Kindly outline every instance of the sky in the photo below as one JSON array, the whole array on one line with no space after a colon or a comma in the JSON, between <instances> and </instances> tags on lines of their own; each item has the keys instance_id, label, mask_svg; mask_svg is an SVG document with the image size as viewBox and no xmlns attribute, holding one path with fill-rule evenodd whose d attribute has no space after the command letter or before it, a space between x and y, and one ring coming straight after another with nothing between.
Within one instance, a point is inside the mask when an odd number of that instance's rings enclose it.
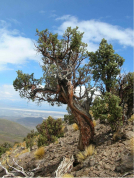
<instances>
[{"instance_id":1,"label":"sky","mask_svg":"<svg viewBox=\"0 0 134 178\"><path fill-rule=\"evenodd\" d=\"M40 31L47 29L53 33L58 33L60 39L68 26L74 28L78 25L79 31L84 32L83 41L88 44L87 50L95 52L99 47L101 41L104 37L110 45L111 43L115 52L125 59L125 61L122 67L122 72L133 72L133 48L134 44L133 37L134 32L133 29L133 1L119 0L48 0L16 0L5 0L0 2L0 117L5 116L18 117L29 116L40 116L44 117L48 116L48 112L50 111L50 115L54 117L63 117L67 113L65 104L60 107L56 106L50 106L46 101L40 106L32 102L29 102L25 99L20 98L19 93L13 89L13 81L17 76L16 70L21 70L25 73L29 74L34 73L36 79L42 77L42 70L40 66L42 56L35 51L35 45L38 38L36 35L36 28Z\"/></svg>"}]
</instances>

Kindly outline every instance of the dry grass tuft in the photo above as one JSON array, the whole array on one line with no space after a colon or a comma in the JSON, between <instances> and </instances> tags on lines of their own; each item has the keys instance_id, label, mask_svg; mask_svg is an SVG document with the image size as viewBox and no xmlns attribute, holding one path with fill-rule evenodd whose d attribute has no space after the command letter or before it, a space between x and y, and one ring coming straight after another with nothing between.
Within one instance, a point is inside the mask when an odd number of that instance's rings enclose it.
<instances>
[{"instance_id":1,"label":"dry grass tuft","mask_svg":"<svg viewBox=\"0 0 134 178\"><path fill-rule=\"evenodd\" d=\"M89 114L93 117L93 113L92 110L89 110Z\"/></svg>"},{"instance_id":2,"label":"dry grass tuft","mask_svg":"<svg viewBox=\"0 0 134 178\"><path fill-rule=\"evenodd\" d=\"M134 114L127 120L131 122L132 121L134 121Z\"/></svg>"},{"instance_id":3,"label":"dry grass tuft","mask_svg":"<svg viewBox=\"0 0 134 178\"><path fill-rule=\"evenodd\" d=\"M18 153L14 156L17 157L22 154L20 153Z\"/></svg>"},{"instance_id":4,"label":"dry grass tuft","mask_svg":"<svg viewBox=\"0 0 134 178\"><path fill-rule=\"evenodd\" d=\"M96 125L96 121L94 119L93 122L94 128Z\"/></svg>"},{"instance_id":5,"label":"dry grass tuft","mask_svg":"<svg viewBox=\"0 0 134 178\"><path fill-rule=\"evenodd\" d=\"M95 151L95 146L93 145L88 145L90 146L86 147L84 152L80 152L77 154L77 158L78 162L82 162L84 160L89 156L94 155L92 154L97 154L96 149Z\"/></svg>"},{"instance_id":6,"label":"dry grass tuft","mask_svg":"<svg viewBox=\"0 0 134 178\"><path fill-rule=\"evenodd\" d=\"M134 157L134 138L133 136L130 140L131 153Z\"/></svg>"},{"instance_id":7,"label":"dry grass tuft","mask_svg":"<svg viewBox=\"0 0 134 178\"><path fill-rule=\"evenodd\" d=\"M35 158L38 159L42 159L44 157L44 153L45 153L44 147L40 147L39 150L38 148L34 154Z\"/></svg>"},{"instance_id":8,"label":"dry grass tuft","mask_svg":"<svg viewBox=\"0 0 134 178\"><path fill-rule=\"evenodd\" d=\"M25 141L20 144L22 146L20 147L25 147L26 149L26 142Z\"/></svg>"},{"instance_id":9,"label":"dry grass tuft","mask_svg":"<svg viewBox=\"0 0 134 178\"><path fill-rule=\"evenodd\" d=\"M93 154L95 151L95 146L93 145L88 145L90 146L86 147L84 153L85 157L93 155Z\"/></svg>"},{"instance_id":10,"label":"dry grass tuft","mask_svg":"<svg viewBox=\"0 0 134 178\"><path fill-rule=\"evenodd\" d=\"M22 151L21 154L28 152L29 152L29 149L26 149Z\"/></svg>"},{"instance_id":11,"label":"dry grass tuft","mask_svg":"<svg viewBox=\"0 0 134 178\"><path fill-rule=\"evenodd\" d=\"M75 131L79 130L79 128L77 124L75 122L72 126Z\"/></svg>"},{"instance_id":12,"label":"dry grass tuft","mask_svg":"<svg viewBox=\"0 0 134 178\"><path fill-rule=\"evenodd\" d=\"M57 140L53 143L58 144L60 142Z\"/></svg>"},{"instance_id":13,"label":"dry grass tuft","mask_svg":"<svg viewBox=\"0 0 134 178\"><path fill-rule=\"evenodd\" d=\"M6 155L8 156L12 153L10 151L6 151Z\"/></svg>"},{"instance_id":14,"label":"dry grass tuft","mask_svg":"<svg viewBox=\"0 0 134 178\"><path fill-rule=\"evenodd\" d=\"M68 177L72 178L71 177L73 178L74 176L70 174L65 174L61 177L63 178Z\"/></svg>"},{"instance_id":15,"label":"dry grass tuft","mask_svg":"<svg viewBox=\"0 0 134 178\"><path fill-rule=\"evenodd\" d=\"M78 162L81 162L86 159L86 156L81 152L80 152L77 154L77 158Z\"/></svg>"},{"instance_id":16,"label":"dry grass tuft","mask_svg":"<svg viewBox=\"0 0 134 178\"><path fill-rule=\"evenodd\" d=\"M63 133L65 126L62 126L61 132L62 131Z\"/></svg>"}]
</instances>

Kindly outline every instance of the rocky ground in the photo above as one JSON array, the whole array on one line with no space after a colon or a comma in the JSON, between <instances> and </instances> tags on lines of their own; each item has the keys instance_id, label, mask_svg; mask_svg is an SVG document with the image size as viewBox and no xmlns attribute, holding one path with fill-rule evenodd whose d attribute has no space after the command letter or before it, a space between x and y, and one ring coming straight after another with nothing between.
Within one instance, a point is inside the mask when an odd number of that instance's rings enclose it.
<instances>
[{"instance_id":1,"label":"rocky ground","mask_svg":"<svg viewBox=\"0 0 134 178\"><path fill-rule=\"evenodd\" d=\"M134 136L133 133L133 125L131 121L123 127L122 133L123 133L121 137L117 137L117 139L113 140L113 134L109 126L105 124L101 124L98 120L95 129L95 136L94 138L96 153L91 156L87 157L83 162L79 163L77 160L76 155L80 152L77 148L79 135L79 130L76 131L75 132L71 124L66 126L64 137L58 139L58 142L50 144L50 145L45 147L45 153L44 158L40 160L36 160L33 153L37 150L37 145L33 146L32 151L21 154L18 154L24 149L22 145L22 147L16 147L8 157L8 161L10 165L16 167L12 160L13 157L17 161L19 165L23 167L25 171L29 171L35 168L39 165L38 169L34 171L34 177L55 177L55 171L63 159L63 156L69 156L74 155L75 160L73 166L71 173L74 177L122 177L126 173L133 171L133 157L131 151L130 143L130 139ZM0 178L5 174L5 171L0 167ZM0 160L2 162L7 155L3 154ZM126 177L133 177L132 173L125 176ZM20 174L15 176L21 176ZM20 155L16 156L17 154Z\"/></svg>"}]
</instances>

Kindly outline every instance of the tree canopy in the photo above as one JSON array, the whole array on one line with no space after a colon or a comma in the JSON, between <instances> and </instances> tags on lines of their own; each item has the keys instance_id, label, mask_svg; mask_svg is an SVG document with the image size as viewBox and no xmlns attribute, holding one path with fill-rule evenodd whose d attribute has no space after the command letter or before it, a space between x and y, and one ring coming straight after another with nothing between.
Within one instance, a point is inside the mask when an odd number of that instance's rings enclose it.
<instances>
[{"instance_id":1,"label":"tree canopy","mask_svg":"<svg viewBox=\"0 0 134 178\"><path fill-rule=\"evenodd\" d=\"M72 30L70 26L65 32L62 39L58 39L58 34L53 34L47 29L40 32L36 30L37 34L39 37L38 41L37 51L43 55L42 59L43 63L42 67L43 71L43 76L39 79L34 79L34 74L28 75L30 74L25 74L21 71L17 71L18 76L14 82L13 81L14 88L20 92L20 96L26 98L33 100L33 101L38 100L38 102L44 101L48 101L53 105L55 103L60 105L61 103L68 104L61 96L59 92L59 85L64 84L66 87L64 87L65 93L67 89L67 83L69 81L74 85L74 90L79 86L83 85L88 86L90 82L90 73L89 66L85 65L83 66L81 65L82 61L88 57L88 51L86 50L87 44L82 42L83 33L78 32L78 26ZM81 96L83 95L80 89L80 99L86 95ZM40 96L36 95L40 92Z\"/></svg>"},{"instance_id":2,"label":"tree canopy","mask_svg":"<svg viewBox=\"0 0 134 178\"><path fill-rule=\"evenodd\" d=\"M105 88L101 87L101 90L104 95L104 93L105 91L110 92L111 88L115 85L116 81L116 78L119 73L120 75L120 68L123 64L124 60L122 57L117 54L114 53L113 47L110 43L110 46L104 38L103 38L100 44L99 49L95 52L89 52L88 55L90 60L89 64L92 69L93 78L95 81L99 81L99 80L103 82L105 86Z\"/></svg>"}]
</instances>

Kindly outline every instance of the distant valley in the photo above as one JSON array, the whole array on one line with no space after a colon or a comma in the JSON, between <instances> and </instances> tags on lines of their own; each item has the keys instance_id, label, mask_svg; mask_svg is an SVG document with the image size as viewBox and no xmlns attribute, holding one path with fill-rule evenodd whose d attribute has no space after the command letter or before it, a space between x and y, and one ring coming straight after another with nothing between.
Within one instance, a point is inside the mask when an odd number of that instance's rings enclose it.
<instances>
[{"instance_id":1,"label":"distant valley","mask_svg":"<svg viewBox=\"0 0 134 178\"><path fill-rule=\"evenodd\" d=\"M26 128L33 130L31 129L36 129L36 127L37 125L42 123L44 119L41 117L24 117L26 118L21 118L15 121L16 122L26 127L28 127Z\"/></svg>"},{"instance_id":2,"label":"distant valley","mask_svg":"<svg viewBox=\"0 0 134 178\"><path fill-rule=\"evenodd\" d=\"M4 119L15 122L22 125L31 130L34 129L36 130L36 127L37 125L42 123L44 119L41 117L20 117L22 118L15 117L11 117L3 116L2 119Z\"/></svg>"},{"instance_id":3,"label":"distant valley","mask_svg":"<svg viewBox=\"0 0 134 178\"><path fill-rule=\"evenodd\" d=\"M13 144L15 142L21 142L23 139L30 131L29 129L15 122L4 119L0 119L0 144L3 144L5 142L9 142L7 143Z\"/></svg>"},{"instance_id":4,"label":"distant valley","mask_svg":"<svg viewBox=\"0 0 134 178\"><path fill-rule=\"evenodd\" d=\"M41 117L23 117L25 118L11 117L3 116L0 120L0 144L5 143L3 142L8 142L12 144L12 143L17 142L21 142L25 136L29 133L30 133L30 131L34 129L35 131L37 125L42 123L44 119Z\"/></svg>"}]
</instances>

